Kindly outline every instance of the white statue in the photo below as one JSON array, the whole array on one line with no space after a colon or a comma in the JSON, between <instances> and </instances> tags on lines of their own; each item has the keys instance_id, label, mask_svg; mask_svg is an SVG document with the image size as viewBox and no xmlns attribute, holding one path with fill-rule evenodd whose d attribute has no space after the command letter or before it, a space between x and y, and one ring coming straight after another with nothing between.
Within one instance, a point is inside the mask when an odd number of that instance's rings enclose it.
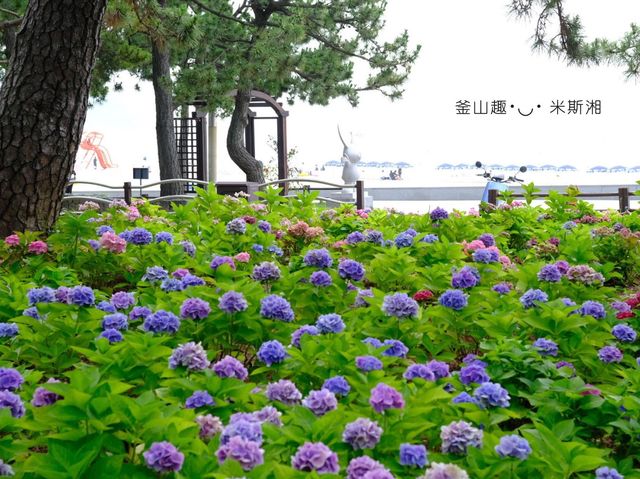
<instances>
[{"instance_id":1,"label":"white statue","mask_svg":"<svg viewBox=\"0 0 640 479\"><path fill-rule=\"evenodd\" d=\"M338 127L338 132L343 145L343 152L341 160L343 165L342 179L345 184L354 184L359 179L360 175L356 165L361 159L361 153L353 148L354 147L348 145L343 138L339 126ZM352 140L353 142L353 135Z\"/></svg>"}]
</instances>

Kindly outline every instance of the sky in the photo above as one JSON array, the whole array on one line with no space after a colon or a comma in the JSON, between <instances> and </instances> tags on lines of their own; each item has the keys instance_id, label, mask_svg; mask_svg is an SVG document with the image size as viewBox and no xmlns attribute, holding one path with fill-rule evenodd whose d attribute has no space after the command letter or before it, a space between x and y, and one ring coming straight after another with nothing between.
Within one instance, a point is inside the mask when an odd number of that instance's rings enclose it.
<instances>
[{"instance_id":1,"label":"sky","mask_svg":"<svg viewBox=\"0 0 640 479\"><path fill-rule=\"evenodd\" d=\"M640 83L626 79L620 66L570 67L556 58L531 51L532 23L509 17L505 0L389 0L385 35L391 35L407 29L413 44L422 44L422 50L406 86L403 99L393 102L374 92L363 94L358 108L352 108L344 99L336 99L327 106L314 106L299 102L284 107L291 113L288 119L289 146L299 150L293 162L310 169L327 161L340 159L342 147L335 128L339 124L343 132L353 135L354 146L361 151L363 161L406 161L425 171L442 163L472 163L476 161L504 164L570 164L584 169L597 165L640 165L637 137L637 116L640 110ZM122 74L126 91L110 94L106 103L90 108L84 132L97 131L104 134L102 143L118 167L104 170L77 162L78 178L114 183L131 180L131 167L151 166L151 180L158 177L153 91L149 83L143 83L141 92L132 91L133 81ZM609 0L606 7L598 0L567 0L566 12L580 14L588 36L620 37L633 21L640 21L640 3L636 0ZM243 180L243 173L229 160L224 148L227 120L219 120L218 181ZM457 114L456 103L469 100L472 114L474 103L506 100L507 115ZM275 122L261 128L257 139L259 160L267 161L274 155L265 147L267 134L275 135ZM582 115L552 114L552 102L583 101ZM601 114L586 114L588 101L600 101Z\"/></svg>"}]
</instances>

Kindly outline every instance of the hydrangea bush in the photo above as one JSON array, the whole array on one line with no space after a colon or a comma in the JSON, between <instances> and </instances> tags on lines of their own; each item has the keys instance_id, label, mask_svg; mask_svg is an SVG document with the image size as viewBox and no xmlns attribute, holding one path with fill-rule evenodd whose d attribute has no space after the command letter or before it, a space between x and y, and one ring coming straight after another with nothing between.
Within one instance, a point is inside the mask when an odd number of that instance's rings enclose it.
<instances>
[{"instance_id":1,"label":"hydrangea bush","mask_svg":"<svg viewBox=\"0 0 640 479\"><path fill-rule=\"evenodd\" d=\"M118 200L101 213L92 207L63 215L49 236L31 232L9 235L0 246L0 476L57 478L145 477L220 478L475 478L520 477L529 479L614 477L640 478L640 346L637 341L640 267L640 214L596 213L587 203L552 194L544 208L510 202L498 208L466 213L437 209L426 215L406 215L383 210L327 209L314 205L312 193L287 201L269 189L257 203L200 190L196 200L167 212L140 200L130 208Z\"/></svg>"}]
</instances>

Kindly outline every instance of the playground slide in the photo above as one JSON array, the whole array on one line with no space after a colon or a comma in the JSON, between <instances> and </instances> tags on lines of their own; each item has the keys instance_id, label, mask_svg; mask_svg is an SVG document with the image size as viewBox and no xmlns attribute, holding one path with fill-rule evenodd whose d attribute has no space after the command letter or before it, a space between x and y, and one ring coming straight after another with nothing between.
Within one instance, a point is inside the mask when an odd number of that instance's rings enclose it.
<instances>
[{"instance_id":1,"label":"playground slide","mask_svg":"<svg viewBox=\"0 0 640 479\"><path fill-rule=\"evenodd\" d=\"M95 169L98 164L104 169L117 167L117 165L112 162L108 151L101 143L104 135L98 132L88 132L81 141L80 146L85 152L81 160L88 169L92 162Z\"/></svg>"}]
</instances>

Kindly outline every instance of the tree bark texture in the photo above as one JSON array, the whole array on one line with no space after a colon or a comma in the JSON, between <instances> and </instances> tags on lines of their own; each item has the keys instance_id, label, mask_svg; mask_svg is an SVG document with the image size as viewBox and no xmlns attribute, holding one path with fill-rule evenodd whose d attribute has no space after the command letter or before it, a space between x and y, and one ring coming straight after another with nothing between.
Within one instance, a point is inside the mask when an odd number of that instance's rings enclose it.
<instances>
[{"instance_id":1,"label":"tree bark texture","mask_svg":"<svg viewBox=\"0 0 640 479\"><path fill-rule=\"evenodd\" d=\"M249 105L251 98L251 94L250 90L238 90L235 100L235 107L233 112L227 137L227 149L231 158L242 170L246 175L247 181L261 183L265 182L263 171L262 164L253 157L247 150L244 143L244 134L248 119Z\"/></svg>"},{"instance_id":2,"label":"tree bark texture","mask_svg":"<svg viewBox=\"0 0 640 479\"><path fill-rule=\"evenodd\" d=\"M167 44L156 38L152 38L152 77L155 96L157 144L160 174L161 179L181 178L180 166L178 162L173 116L174 112L170 72L170 54ZM161 195L174 195L183 193L183 186L179 183L161 184ZM163 5L164 1L159 3Z\"/></svg>"},{"instance_id":3,"label":"tree bark texture","mask_svg":"<svg viewBox=\"0 0 640 479\"><path fill-rule=\"evenodd\" d=\"M92 72L99 43L102 20L106 7L106 0L30 0L23 22L17 32L11 61L0 91L0 235L26 230L48 230L53 224L61 209L64 188L73 167L85 120Z\"/></svg>"}]
</instances>

